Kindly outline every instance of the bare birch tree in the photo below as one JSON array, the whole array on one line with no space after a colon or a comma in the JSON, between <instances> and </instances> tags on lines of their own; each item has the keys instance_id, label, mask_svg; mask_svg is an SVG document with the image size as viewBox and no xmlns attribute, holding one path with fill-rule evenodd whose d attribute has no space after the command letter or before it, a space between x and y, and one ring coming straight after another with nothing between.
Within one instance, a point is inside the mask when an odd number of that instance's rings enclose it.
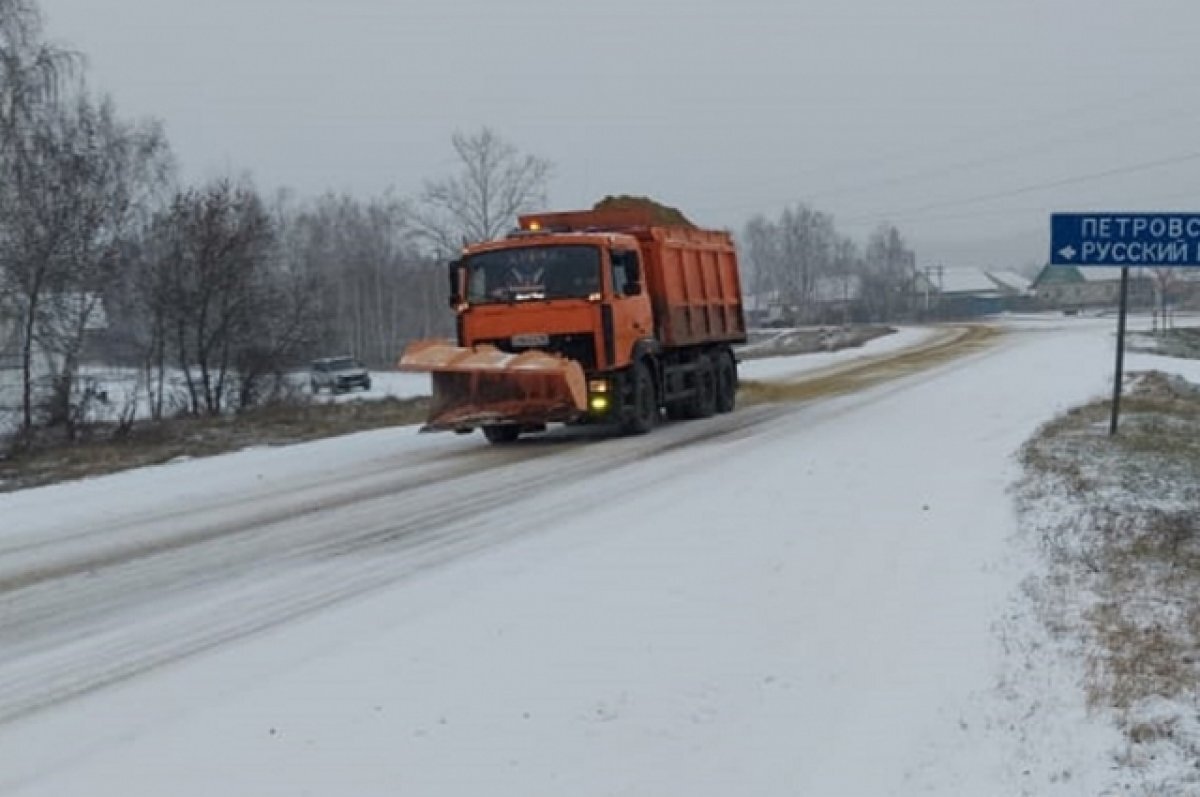
<instances>
[{"instance_id":1,"label":"bare birch tree","mask_svg":"<svg viewBox=\"0 0 1200 797\"><path fill-rule=\"evenodd\" d=\"M896 227L885 224L877 228L868 241L864 259L863 298L873 319L884 321L892 320L911 311L912 293L915 277L915 255L907 246Z\"/></svg>"},{"instance_id":2,"label":"bare birch tree","mask_svg":"<svg viewBox=\"0 0 1200 797\"><path fill-rule=\"evenodd\" d=\"M366 200L331 193L282 215L284 255L318 281L316 308L311 320L322 351L327 354L352 354L374 365L391 366L406 342L415 338L448 333L449 316L444 309L444 271L429 257L422 255L417 246L418 228L410 204L387 195Z\"/></svg>"},{"instance_id":3,"label":"bare birch tree","mask_svg":"<svg viewBox=\"0 0 1200 797\"><path fill-rule=\"evenodd\" d=\"M263 340L265 322L276 317L271 303L279 298L270 270L275 239L271 220L257 192L224 179L201 189L191 189L178 193L168 208L157 215L147 236L143 273L144 305L163 338L155 343L175 363L186 386L191 414L219 414L236 402L240 366L253 362L258 374L265 368L257 359L272 343ZM294 335L286 328L279 333L286 340Z\"/></svg>"},{"instance_id":4,"label":"bare birch tree","mask_svg":"<svg viewBox=\"0 0 1200 797\"><path fill-rule=\"evenodd\" d=\"M61 247L61 263L55 270L55 291L46 297L35 335L51 364L54 387L52 418L66 422L68 434L73 436L76 418L72 406L85 341L90 330L107 326L106 302L113 300L113 287L120 282L126 245L146 220L170 171L170 156L159 125L153 122L127 123L117 117L110 100L94 102L82 93L70 104L60 109L61 122L57 128L61 143L60 162L52 172L55 181L66 189L65 213L57 217L67 228Z\"/></svg>"},{"instance_id":5,"label":"bare birch tree","mask_svg":"<svg viewBox=\"0 0 1200 797\"><path fill-rule=\"evenodd\" d=\"M55 231L44 234L38 225L52 220L45 217L50 212L61 222L63 213L52 205L64 195L61 187L47 181L45 172L54 153L47 150L57 99L65 82L78 66L78 56L44 41L41 16L36 5L28 0L0 0L0 272L9 294L7 303L17 312L22 381L22 427L27 434L33 424L33 377L34 337L41 302L51 280L50 269L59 248L59 236L65 232L63 223L55 224ZM51 197L41 195L49 189Z\"/></svg>"},{"instance_id":6,"label":"bare birch tree","mask_svg":"<svg viewBox=\"0 0 1200 797\"><path fill-rule=\"evenodd\" d=\"M470 134L459 132L451 136L458 167L454 174L427 182L422 193L419 217L422 232L442 258L459 250L464 242L475 242L495 239L512 228L519 213L535 209L545 202L547 184L552 168L548 160L523 153L488 127Z\"/></svg>"},{"instance_id":7,"label":"bare birch tree","mask_svg":"<svg viewBox=\"0 0 1200 797\"><path fill-rule=\"evenodd\" d=\"M811 320L815 313L813 301L818 278L833 273L836 265L835 255L838 239L832 217L799 203L795 208L786 208L776 220L769 220L761 214L751 219L745 230L748 256L754 272L753 283L758 291L776 294L781 302L800 320Z\"/></svg>"},{"instance_id":8,"label":"bare birch tree","mask_svg":"<svg viewBox=\"0 0 1200 797\"><path fill-rule=\"evenodd\" d=\"M1150 268L1154 307L1153 311L1155 332L1161 329L1164 333L1173 326L1172 307L1172 302L1179 281L1178 276L1173 268Z\"/></svg>"},{"instance_id":9,"label":"bare birch tree","mask_svg":"<svg viewBox=\"0 0 1200 797\"><path fill-rule=\"evenodd\" d=\"M801 320L811 321L814 315L813 300L817 277L831 273L836 236L831 217L800 203L794 208L785 209L780 219L781 253L785 265L781 287L789 303L796 308Z\"/></svg>"},{"instance_id":10,"label":"bare birch tree","mask_svg":"<svg viewBox=\"0 0 1200 797\"><path fill-rule=\"evenodd\" d=\"M851 304L862 308L871 320L889 320L907 311L915 272L915 256L894 227L884 226L873 232L862 255L855 242L837 233L833 217L802 204L783 210L776 220L758 214L748 222L743 233L746 254L752 271L752 283L758 295L773 294L783 305L793 321L806 322L823 321L829 314L821 303L832 303L840 308L837 319L849 321ZM818 300L818 282L823 286Z\"/></svg>"},{"instance_id":11,"label":"bare birch tree","mask_svg":"<svg viewBox=\"0 0 1200 797\"><path fill-rule=\"evenodd\" d=\"M753 287L754 294L761 300L778 291L782 266L778 225L761 214L756 214L746 225L743 236L745 243L746 262L751 272L750 283Z\"/></svg>"}]
</instances>

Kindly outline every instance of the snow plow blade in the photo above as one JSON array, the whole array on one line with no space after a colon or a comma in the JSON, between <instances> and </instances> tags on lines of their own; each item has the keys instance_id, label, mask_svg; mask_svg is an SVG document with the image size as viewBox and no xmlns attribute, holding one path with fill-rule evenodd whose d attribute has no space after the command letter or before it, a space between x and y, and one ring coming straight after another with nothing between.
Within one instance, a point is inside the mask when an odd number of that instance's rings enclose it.
<instances>
[{"instance_id":1,"label":"snow plow blade","mask_svg":"<svg viewBox=\"0 0 1200 797\"><path fill-rule=\"evenodd\" d=\"M397 366L401 371L430 373L432 378L432 398L426 429L465 431L481 426L497 424L541 425L549 422L570 421L585 413L587 406L586 379L579 363L556 354L533 350L513 355L486 344L471 348L459 347L448 341L416 342L407 348Z\"/></svg>"}]
</instances>

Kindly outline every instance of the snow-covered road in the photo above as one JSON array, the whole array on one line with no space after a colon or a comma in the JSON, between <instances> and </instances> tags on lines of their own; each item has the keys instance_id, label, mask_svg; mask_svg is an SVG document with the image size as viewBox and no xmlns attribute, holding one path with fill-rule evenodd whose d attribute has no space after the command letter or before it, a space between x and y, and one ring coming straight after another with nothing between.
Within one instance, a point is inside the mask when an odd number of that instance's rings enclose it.
<instances>
[{"instance_id":1,"label":"snow-covered road","mask_svg":"<svg viewBox=\"0 0 1200 797\"><path fill-rule=\"evenodd\" d=\"M400 429L193 461L0 497L0 794L505 794L1097 794L1109 735L1084 721L1069 680L1044 686L1055 716L1031 720L1038 753L1030 758L1028 736L1006 731L1006 700L994 688L1005 664L993 628L1021 580L1008 487L1015 473L1012 453L1041 421L1106 389L1111 366L1111 319L1019 322L990 350L852 395L791 407L758 406L708 421L668 425L643 438L603 439L568 431L508 448Z\"/></svg>"}]
</instances>

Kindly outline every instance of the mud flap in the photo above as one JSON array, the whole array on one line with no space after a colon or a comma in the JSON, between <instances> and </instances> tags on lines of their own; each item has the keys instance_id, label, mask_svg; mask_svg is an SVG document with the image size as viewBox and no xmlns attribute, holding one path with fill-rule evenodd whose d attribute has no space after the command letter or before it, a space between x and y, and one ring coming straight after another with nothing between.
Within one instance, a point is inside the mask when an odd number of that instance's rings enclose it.
<instances>
[{"instance_id":1,"label":"mud flap","mask_svg":"<svg viewBox=\"0 0 1200 797\"><path fill-rule=\"evenodd\" d=\"M586 381L581 364L556 354L535 350L513 355L486 344L473 348L459 347L448 341L422 341L411 345L399 361L399 371L430 372L432 379L432 396L427 428L431 430L466 430L485 425L507 423L536 426L551 422L573 420L587 411Z\"/></svg>"}]
</instances>

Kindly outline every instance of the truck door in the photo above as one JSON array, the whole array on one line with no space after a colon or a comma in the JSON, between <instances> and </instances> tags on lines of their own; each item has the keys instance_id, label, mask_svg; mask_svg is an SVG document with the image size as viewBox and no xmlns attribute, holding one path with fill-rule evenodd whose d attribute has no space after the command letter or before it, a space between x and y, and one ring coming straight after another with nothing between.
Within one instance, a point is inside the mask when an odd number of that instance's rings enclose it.
<instances>
[{"instance_id":1,"label":"truck door","mask_svg":"<svg viewBox=\"0 0 1200 797\"><path fill-rule=\"evenodd\" d=\"M636 341L653 336L652 310L645 284L639 253L634 249L614 249L609 250L609 264L606 277L607 300L604 305L604 347L606 368L619 368L630 364L630 356Z\"/></svg>"}]
</instances>

